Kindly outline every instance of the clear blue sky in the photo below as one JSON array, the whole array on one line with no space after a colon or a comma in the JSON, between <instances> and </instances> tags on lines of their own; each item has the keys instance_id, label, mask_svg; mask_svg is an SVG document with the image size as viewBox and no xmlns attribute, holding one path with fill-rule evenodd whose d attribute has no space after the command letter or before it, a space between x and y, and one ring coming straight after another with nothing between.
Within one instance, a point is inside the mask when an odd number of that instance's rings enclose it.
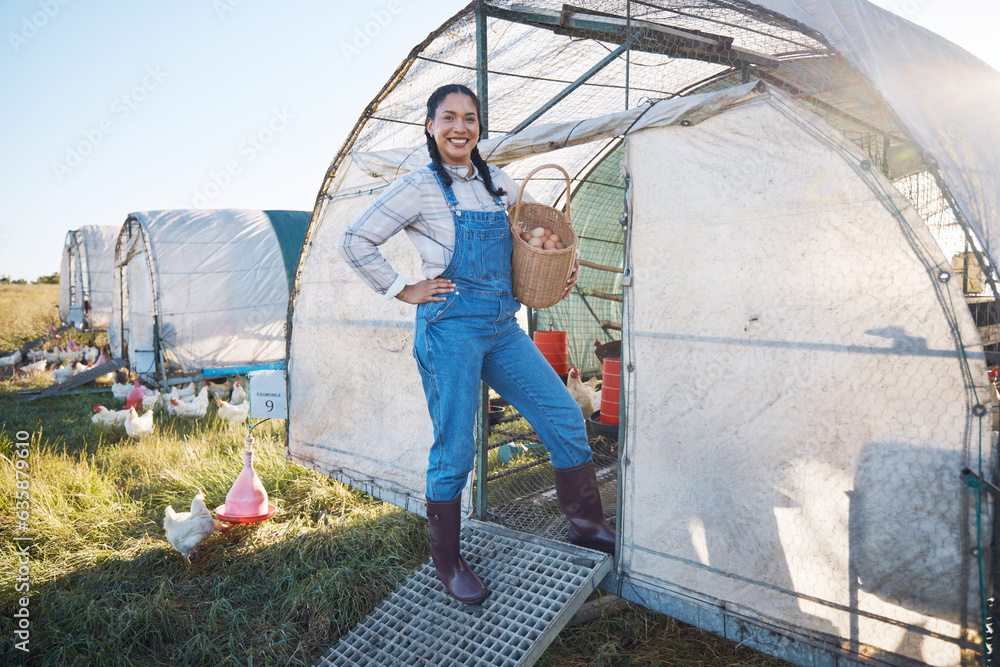
<instances>
[{"instance_id":1,"label":"clear blue sky","mask_svg":"<svg viewBox=\"0 0 1000 667\"><path fill-rule=\"evenodd\" d=\"M0 77L4 92L0 118L3 135L0 168L0 273L29 280L57 271L65 232L87 224L120 225L131 211L190 207L311 210L326 169L359 115L412 47L467 3L463 0L290 1L281 3L262 0L176 0L170 3L67 0L5 0L0 7ZM1000 4L991 0L876 0L878 4L949 38L1000 70L1000 50L994 32L1000 24ZM357 49L357 32L373 21L380 22L377 34Z\"/></svg>"}]
</instances>

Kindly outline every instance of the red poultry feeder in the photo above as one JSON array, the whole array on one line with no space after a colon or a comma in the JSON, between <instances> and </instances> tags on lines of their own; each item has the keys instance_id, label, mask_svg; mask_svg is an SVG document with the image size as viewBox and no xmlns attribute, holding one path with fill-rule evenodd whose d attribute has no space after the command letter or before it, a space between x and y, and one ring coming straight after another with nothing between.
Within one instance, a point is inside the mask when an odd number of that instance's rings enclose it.
<instances>
[{"instance_id":1,"label":"red poultry feeder","mask_svg":"<svg viewBox=\"0 0 1000 667\"><path fill-rule=\"evenodd\" d=\"M619 405L620 371L621 358L607 357L603 361L600 418L600 423L608 425L619 425Z\"/></svg>"},{"instance_id":2,"label":"red poultry feeder","mask_svg":"<svg viewBox=\"0 0 1000 667\"><path fill-rule=\"evenodd\" d=\"M276 512L276 506L268 501L267 493L255 471L252 464L252 449L253 437L249 435L246 439L245 463L242 470L226 496L226 503L217 507L215 512L217 519L230 523L250 523L262 521L273 517Z\"/></svg>"},{"instance_id":3,"label":"red poultry feeder","mask_svg":"<svg viewBox=\"0 0 1000 667\"><path fill-rule=\"evenodd\" d=\"M567 331L535 331L534 336L534 342L545 358L564 382L566 382L570 367L568 354Z\"/></svg>"}]
</instances>

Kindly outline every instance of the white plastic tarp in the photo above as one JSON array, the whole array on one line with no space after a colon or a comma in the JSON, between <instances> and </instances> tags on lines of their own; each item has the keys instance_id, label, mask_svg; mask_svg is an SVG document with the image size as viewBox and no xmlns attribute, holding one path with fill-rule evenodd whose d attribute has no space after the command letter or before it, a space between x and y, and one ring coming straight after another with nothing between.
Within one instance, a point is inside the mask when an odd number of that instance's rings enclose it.
<instances>
[{"instance_id":1,"label":"white plastic tarp","mask_svg":"<svg viewBox=\"0 0 1000 667\"><path fill-rule=\"evenodd\" d=\"M275 362L285 359L285 326L288 298L288 284L284 261L271 221L263 211L235 210L176 210L132 213L123 228L115 258L127 286L127 298L119 316L123 318L130 361L136 350L152 349L156 341L169 370L195 373L203 369Z\"/></svg>"},{"instance_id":2,"label":"white plastic tarp","mask_svg":"<svg viewBox=\"0 0 1000 667\"><path fill-rule=\"evenodd\" d=\"M67 234L64 244L60 265L60 273L58 311L60 320L65 323L70 323L70 303L76 303L78 298L82 300L82 284L77 288L78 282L76 274L76 263L71 260L74 254L74 231L70 230Z\"/></svg>"},{"instance_id":3,"label":"white plastic tarp","mask_svg":"<svg viewBox=\"0 0 1000 667\"><path fill-rule=\"evenodd\" d=\"M91 329L106 329L111 318L114 265L114 248L119 228L114 226L84 226L78 231L84 238L87 260L87 273L89 277L89 325Z\"/></svg>"},{"instance_id":4,"label":"white plastic tarp","mask_svg":"<svg viewBox=\"0 0 1000 667\"><path fill-rule=\"evenodd\" d=\"M753 96L765 87L757 81L717 92L660 100L655 103L600 117L569 122L544 124L532 126L517 134L482 140L478 145L481 155L490 163L503 165L558 149L590 143L646 128L689 122L694 124L735 103ZM374 177L391 178L428 164L430 160L426 145L415 147L366 152L352 152L351 157L361 170Z\"/></svg>"},{"instance_id":5,"label":"white plastic tarp","mask_svg":"<svg viewBox=\"0 0 1000 667\"><path fill-rule=\"evenodd\" d=\"M951 267L913 209L855 147L817 117L800 112L788 98L773 92L693 126L647 129L628 137L625 162L632 181L632 262L635 286L627 290L622 363L635 369L621 378L627 406L621 564L632 582L811 634L831 635L862 644L867 655L894 654L933 665L964 665L960 651L981 642L977 544L974 500L958 473L966 465L991 471L990 419L973 416L974 405L993 406L981 344L957 280L940 280ZM986 502L981 520L986 541L992 521Z\"/></svg>"},{"instance_id":6,"label":"white plastic tarp","mask_svg":"<svg viewBox=\"0 0 1000 667\"><path fill-rule=\"evenodd\" d=\"M91 329L102 330L108 327L112 311L112 299L114 248L120 227L87 225L67 233L60 270L60 288L59 311L61 321L76 325L85 325Z\"/></svg>"},{"instance_id":7,"label":"white plastic tarp","mask_svg":"<svg viewBox=\"0 0 1000 667\"><path fill-rule=\"evenodd\" d=\"M757 4L797 21L821 33L863 73L871 80L907 128L918 145L936 161L960 211L983 243L994 264L1000 263L1000 127L996 120L1000 102L1000 73L948 40L864 0L754 0Z\"/></svg>"},{"instance_id":8,"label":"white plastic tarp","mask_svg":"<svg viewBox=\"0 0 1000 667\"><path fill-rule=\"evenodd\" d=\"M146 374L155 370L155 343L154 272L150 268L153 259L142 226L130 219L122 229L116 252L116 267L119 272L119 288L114 291L115 309L112 320L115 324L109 328L109 341L113 355L130 360L130 368Z\"/></svg>"}]
</instances>

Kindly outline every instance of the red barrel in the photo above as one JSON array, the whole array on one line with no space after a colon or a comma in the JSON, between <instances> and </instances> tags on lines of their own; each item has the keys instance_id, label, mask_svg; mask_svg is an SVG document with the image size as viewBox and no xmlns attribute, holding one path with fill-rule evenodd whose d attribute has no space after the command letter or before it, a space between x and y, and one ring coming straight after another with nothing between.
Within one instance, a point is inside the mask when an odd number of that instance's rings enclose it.
<instances>
[{"instance_id":1,"label":"red barrel","mask_svg":"<svg viewBox=\"0 0 1000 667\"><path fill-rule=\"evenodd\" d=\"M619 425L619 403L620 371L621 359L617 357L608 357L603 360L603 369L601 393L600 423L614 425Z\"/></svg>"},{"instance_id":2,"label":"red barrel","mask_svg":"<svg viewBox=\"0 0 1000 667\"><path fill-rule=\"evenodd\" d=\"M567 335L566 331L553 331L536 331L534 335L534 342L543 355L559 376L566 377L570 369L568 352Z\"/></svg>"}]
</instances>

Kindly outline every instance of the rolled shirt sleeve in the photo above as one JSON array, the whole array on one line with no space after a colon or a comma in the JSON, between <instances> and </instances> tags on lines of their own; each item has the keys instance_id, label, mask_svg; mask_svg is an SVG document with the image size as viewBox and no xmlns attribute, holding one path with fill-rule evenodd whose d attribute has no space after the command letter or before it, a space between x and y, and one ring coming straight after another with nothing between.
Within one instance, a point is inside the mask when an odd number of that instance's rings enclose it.
<instances>
[{"instance_id":1,"label":"rolled shirt sleeve","mask_svg":"<svg viewBox=\"0 0 1000 667\"><path fill-rule=\"evenodd\" d=\"M394 298L406 285L405 278L398 274L380 252L378 248L390 238L415 220L420 214L420 190L407 175L393 182L379 198L349 223L338 239L337 248L341 256L371 288L389 298Z\"/></svg>"},{"instance_id":2,"label":"rolled shirt sleeve","mask_svg":"<svg viewBox=\"0 0 1000 667\"><path fill-rule=\"evenodd\" d=\"M393 299L406 287L407 283L405 279L400 275L397 274L396 278L392 284L383 295L387 299Z\"/></svg>"}]
</instances>

